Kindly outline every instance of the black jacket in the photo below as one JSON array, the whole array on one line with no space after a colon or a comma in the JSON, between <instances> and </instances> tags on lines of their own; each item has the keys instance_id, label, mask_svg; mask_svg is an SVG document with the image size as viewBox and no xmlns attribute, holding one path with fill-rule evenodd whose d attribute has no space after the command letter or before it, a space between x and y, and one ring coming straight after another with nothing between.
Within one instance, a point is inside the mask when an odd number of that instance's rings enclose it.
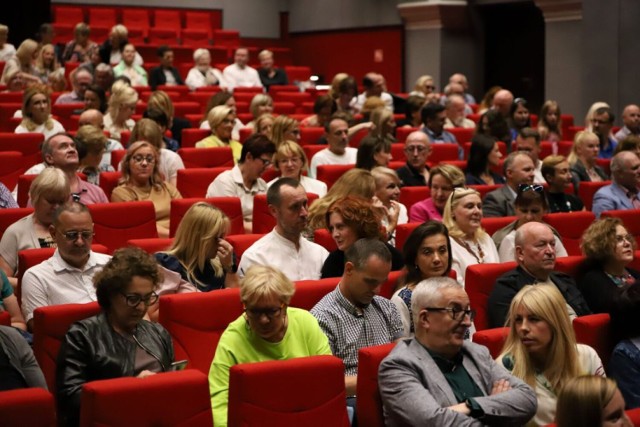
<instances>
[{"instance_id":1,"label":"black jacket","mask_svg":"<svg viewBox=\"0 0 640 427\"><path fill-rule=\"evenodd\" d=\"M156 90L157 86L166 84L166 77L164 73L164 69L161 65L153 68L149 72L149 85L152 90ZM179 74L177 68L173 67L168 70L172 73L177 85L184 85L184 82Z\"/></svg>"},{"instance_id":2,"label":"black jacket","mask_svg":"<svg viewBox=\"0 0 640 427\"><path fill-rule=\"evenodd\" d=\"M490 328L502 327L505 326L508 311L513 298L524 286L533 284L537 281L520 266L515 269L507 272L498 278L488 300L488 310L489 324ZM573 278L563 273L557 272L552 272L549 277L564 297L565 301L571 306L578 316L591 314L591 311L586 301L574 282Z\"/></svg>"},{"instance_id":3,"label":"black jacket","mask_svg":"<svg viewBox=\"0 0 640 427\"><path fill-rule=\"evenodd\" d=\"M74 323L66 334L58 355L56 373L56 386L60 419L66 418L66 425L78 425L81 393L84 384L91 381L129 376L134 376L135 359L137 344L117 333L108 322L105 313ZM174 359L173 345L169 333L158 324L142 320L138 325L134 336L149 354L160 362L163 371L168 371Z\"/></svg>"},{"instance_id":4,"label":"black jacket","mask_svg":"<svg viewBox=\"0 0 640 427\"><path fill-rule=\"evenodd\" d=\"M616 296L620 293L623 288L619 288L605 272L603 268L598 266L597 262L587 259L584 267L593 267L582 273L578 274L577 279L578 286L585 299L594 313L611 313ZM640 279L640 272L627 267L627 270L635 280Z\"/></svg>"},{"instance_id":5,"label":"black jacket","mask_svg":"<svg viewBox=\"0 0 640 427\"><path fill-rule=\"evenodd\" d=\"M582 182L583 181L590 182L591 180L585 167L583 163L578 159L571 167L571 172L575 180ZM604 180L608 180L610 179L602 168L595 164L594 168L595 172Z\"/></svg>"}]
</instances>

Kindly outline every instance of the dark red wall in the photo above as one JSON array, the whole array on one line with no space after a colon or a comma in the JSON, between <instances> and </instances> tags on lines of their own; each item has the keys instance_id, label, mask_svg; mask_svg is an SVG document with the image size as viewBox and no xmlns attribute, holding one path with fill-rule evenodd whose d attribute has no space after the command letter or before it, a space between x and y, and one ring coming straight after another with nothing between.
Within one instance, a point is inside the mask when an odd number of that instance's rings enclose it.
<instances>
[{"instance_id":1,"label":"dark red wall","mask_svg":"<svg viewBox=\"0 0 640 427\"><path fill-rule=\"evenodd\" d=\"M359 83L365 73L372 71L379 72L385 76L389 90L393 92L401 91L403 84L403 32L402 27L387 27L362 30L348 30L324 32L302 33L289 33L289 44L293 52L293 58L296 65L305 65L310 66L313 72L324 77L324 81L329 84L334 75L340 72L346 72L354 76ZM382 50L383 62L374 62L374 54L375 50Z\"/></svg>"}]
</instances>

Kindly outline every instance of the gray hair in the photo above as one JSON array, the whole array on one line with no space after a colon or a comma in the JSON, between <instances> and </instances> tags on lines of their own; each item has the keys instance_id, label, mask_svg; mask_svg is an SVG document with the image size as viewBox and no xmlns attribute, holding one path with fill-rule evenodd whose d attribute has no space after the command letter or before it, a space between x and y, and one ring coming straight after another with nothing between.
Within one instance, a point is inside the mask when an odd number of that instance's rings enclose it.
<instances>
[{"instance_id":1,"label":"gray hair","mask_svg":"<svg viewBox=\"0 0 640 427\"><path fill-rule=\"evenodd\" d=\"M203 48L199 48L195 50L193 54L193 60L196 61L205 54L210 56L210 52L207 49Z\"/></svg>"},{"instance_id":2,"label":"gray hair","mask_svg":"<svg viewBox=\"0 0 640 427\"><path fill-rule=\"evenodd\" d=\"M414 324L418 324L419 311L425 307L432 306L438 303L442 295L442 291L446 289L458 289L462 287L456 280L446 276L444 277L434 277L423 280L417 284L412 293L411 300L411 310L413 314L413 318Z\"/></svg>"},{"instance_id":3,"label":"gray hair","mask_svg":"<svg viewBox=\"0 0 640 427\"><path fill-rule=\"evenodd\" d=\"M113 71L112 67L105 63L100 63L95 67L95 71L98 72L106 72L113 76Z\"/></svg>"}]
</instances>

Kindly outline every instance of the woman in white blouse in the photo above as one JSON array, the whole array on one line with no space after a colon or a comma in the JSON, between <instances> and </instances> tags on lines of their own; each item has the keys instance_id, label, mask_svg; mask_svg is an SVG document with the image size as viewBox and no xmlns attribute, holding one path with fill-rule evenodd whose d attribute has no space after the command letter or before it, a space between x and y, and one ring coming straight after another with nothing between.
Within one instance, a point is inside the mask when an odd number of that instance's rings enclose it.
<instances>
[{"instance_id":1,"label":"woman in white blouse","mask_svg":"<svg viewBox=\"0 0 640 427\"><path fill-rule=\"evenodd\" d=\"M278 148L274 156L274 167L280 171L280 176L271 181L267 185L269 186L279 179L285 177L289 177L298 180L307 193L313 193L323 198L327 191L327 186L324 182L314 179L302 174L302 172L308 168L308 160L301 146L292 141L284 141Z\"/></svg>"},{"instance_id":2,"label":"woman in white blouse","mask_svg":"<svg viewBox=\"0 0 640 427\"><path fill-rule=\"evenodd\" d=\"M466 188L456 188L452 193L444 209L443 222L449 231L453 258L452 269L456 271L458 282L464 286L465 273L468 266L485 263L496 263L500 262L496 247L492 239L481 227L482 213L482 202L480 193L475 190Z\"/></svg>"}]
</instances>

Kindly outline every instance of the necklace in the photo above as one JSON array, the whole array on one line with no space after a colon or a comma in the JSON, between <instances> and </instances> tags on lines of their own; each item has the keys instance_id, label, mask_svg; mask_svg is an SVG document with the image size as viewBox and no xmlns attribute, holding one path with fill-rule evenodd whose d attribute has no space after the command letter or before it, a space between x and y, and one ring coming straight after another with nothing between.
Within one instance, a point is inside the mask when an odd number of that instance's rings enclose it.
<instances>
[{"instance_id":1,"label":"necklace","mask_svg":"<svg viewBox=\"0 0 640 427\"><path fill-rule=\"evenodd\" d=\"M632 284L635 280L631 274L630 274L626 269L622 275L615 275L608 273L606 273L607 275L614 283L618 288L628 285Z\"/></svg>"},{"instance_id":2,"label":"necklace","mask_svg":"<svg viewBox=\"0 0 640 427\"><path fill-rule=\"evenodd\" d=\"M474 242L477 249L477 253L473 250L470 244L464 239L459 239L455 238L453 239L466 249L476 260L478 264L483 264L485 255L482 248L478 242Z\"/></svg>"}]
</instances>

